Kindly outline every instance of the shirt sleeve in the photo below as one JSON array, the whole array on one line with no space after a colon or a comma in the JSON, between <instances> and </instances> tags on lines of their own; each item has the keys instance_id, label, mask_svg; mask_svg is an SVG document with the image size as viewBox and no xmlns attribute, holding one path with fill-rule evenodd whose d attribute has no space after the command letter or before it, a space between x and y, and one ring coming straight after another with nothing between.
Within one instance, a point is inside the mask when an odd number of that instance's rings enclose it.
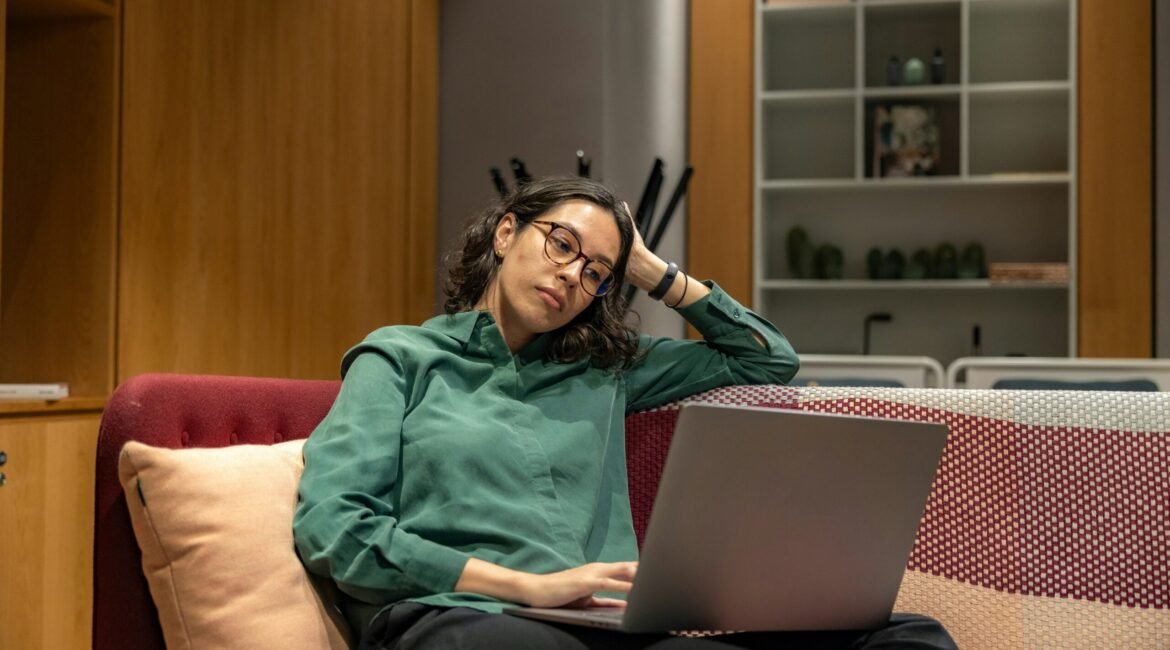
<instances>
[{"instance_id":1,"label":"shirt sleeve","mask_svg":"<svg viewBox=\"0 0 1170 650\"><path fill-rule=\"evenodd\" d=\"M337 399L329 412L304 446L305 468L299 486L299 495L293 525L296 548L309 571L331 578L346 594L366 603L382 604L427 594L453 592L469 556L399 528L392 497L398 478L402 429L407 393L404 372L392 355L364 351L351 361Z\"/></svg>"},{"instance_id":2,"label":"shirt sleeve","mask_svg":"<svg viewBox=\"0 0 1170 650\"><path fill-rule=\"evenodd\" d=\"M772 323L738 303L713 282L705 281L711 292L703 298L680 310L680 314L703 335L703 341L681 340L641 336L639 340L640 357L636 365L626 372L627 408L629 412L646 409L699 392L726 385L789 383L799 368L799 359L788 341ZM752 334L757 334L765 341L762 347Z\"/></svg>"}]
</instances>

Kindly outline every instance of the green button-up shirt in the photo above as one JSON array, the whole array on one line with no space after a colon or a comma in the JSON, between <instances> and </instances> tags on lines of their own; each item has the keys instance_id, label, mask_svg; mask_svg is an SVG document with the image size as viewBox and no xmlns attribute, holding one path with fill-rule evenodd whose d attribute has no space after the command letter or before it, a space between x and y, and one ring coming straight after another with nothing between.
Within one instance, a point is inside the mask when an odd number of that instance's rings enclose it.
<instances>
[{"instance_id":1,"label":"green button-up shirt","mask_svg":"<svg viewBox=\"0 0 1170 650\"><path fill-rule=\"evenodd\" d=\"M641 358L621 373L594 367L589 362L555 363L543 360L547 336L540 336L513 356L488 312L470 312L439 316L418 327L394 326L377 330L346 354L342 362L343 383L334 405L304 446L305 465L294 522L295 541L302 560L312 572L330 578L351 598L349 619L361 626L381 607L403 600L443 606L467 606L497 613L509 604L485 596L452 591L471 556L520 571L545 574L593 562L629 561L637 558L625 464L624 419L626 414L719 386L735 384L785 383L795 375L799 361L785 338L771 323L742 306L711 282L711 294L679 311L704 337L704 342L640 336ZM766 341L766 350L752 336L753 330Z\"/></svg>"}]
</instances>

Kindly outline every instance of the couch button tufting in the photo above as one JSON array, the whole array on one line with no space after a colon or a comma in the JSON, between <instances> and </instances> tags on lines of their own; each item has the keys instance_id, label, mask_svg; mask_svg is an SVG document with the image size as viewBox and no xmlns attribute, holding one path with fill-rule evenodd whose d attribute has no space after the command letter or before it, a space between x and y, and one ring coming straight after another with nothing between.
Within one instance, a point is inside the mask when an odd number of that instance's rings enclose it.
<instances>
[{"instance_id":1,"label":"couch button tufting","mask_svg":"<svg viewBox=\"0 0 1170 650\"><path fill-rule=\"evenodd\" d=\"M190 447L190 435L188 431L184 430L181 434L180 440L183 447Z\"/></svg>"},{"instance_id":2,"label":"couch button tufting","mask_svg":"<svg viewBox=\"0 0 1170 650\"><path fill-rule=\"evenodd\" d=\"M230 435L229 440L231 445L239 444L239 437L237 432L233 431Z\"/></svg>"},{"instance_id":3,"label":"couch button tufting","mask_svg":"<svg viewBox=\"0 0 1170 650\"><path fill-rule=\"evenodd\" d=\"M283 436L281 432L278 431L273 434L274 442L278 443L283 441Z\"/></svg>"}]
</instances>

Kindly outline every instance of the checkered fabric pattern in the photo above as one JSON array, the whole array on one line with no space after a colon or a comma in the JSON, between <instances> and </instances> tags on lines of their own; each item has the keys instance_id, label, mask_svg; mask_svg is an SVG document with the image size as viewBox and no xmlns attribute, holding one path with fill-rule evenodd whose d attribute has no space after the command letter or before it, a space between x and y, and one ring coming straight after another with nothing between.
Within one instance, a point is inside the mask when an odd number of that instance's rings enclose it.
<instances>
[{"instance_id":1,"label":"checkered fabric pattern","mask_svg":"<svg viewBox=\"0 0 1170 650\"><path fill-rule=\"evenodd\" d=\"M905 574L896 608L931 615L944 622L962 648L1170 648L1170 393L1120 393L1073 391L996 391L881 388L801 388L759 386L719 388L660 408L631 415L626 422L634 522L641 541L680 405L689 402L746 405L946 423L951 432Z\"/></svg>"}]
</instances>

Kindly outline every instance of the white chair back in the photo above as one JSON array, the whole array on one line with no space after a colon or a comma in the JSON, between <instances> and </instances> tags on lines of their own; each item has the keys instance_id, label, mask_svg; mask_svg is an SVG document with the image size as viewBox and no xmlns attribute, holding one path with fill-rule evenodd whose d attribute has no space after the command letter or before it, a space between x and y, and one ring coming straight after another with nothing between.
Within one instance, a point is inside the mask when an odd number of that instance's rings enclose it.
<instances>
[{"instance_id":1,"label":"white chair back","mask_svg":"<svg viewBox=\"0 0 1170 650\"><path fill-rule=\"evenodd\" d=\"M992 388L1028 388L1114 390L1147 390L1170 391L1170 359L1107 359L1020 357L965 357L956 360L947 368L946 387L979 389Z\"/></svg>"},{"instance_id":2,"label":"white chair back","mask_svg":"<svg viewBox=\"0 0 1170 650\"><path fill-rule=\"evenodd\" d=\"M903 387L914 388L934 388L943 386L944 371L941 364L931 357L921 356L839 355L826 355L811 354L800 355L801 367L792 385Z\"/></svg>"}]
</instances>

